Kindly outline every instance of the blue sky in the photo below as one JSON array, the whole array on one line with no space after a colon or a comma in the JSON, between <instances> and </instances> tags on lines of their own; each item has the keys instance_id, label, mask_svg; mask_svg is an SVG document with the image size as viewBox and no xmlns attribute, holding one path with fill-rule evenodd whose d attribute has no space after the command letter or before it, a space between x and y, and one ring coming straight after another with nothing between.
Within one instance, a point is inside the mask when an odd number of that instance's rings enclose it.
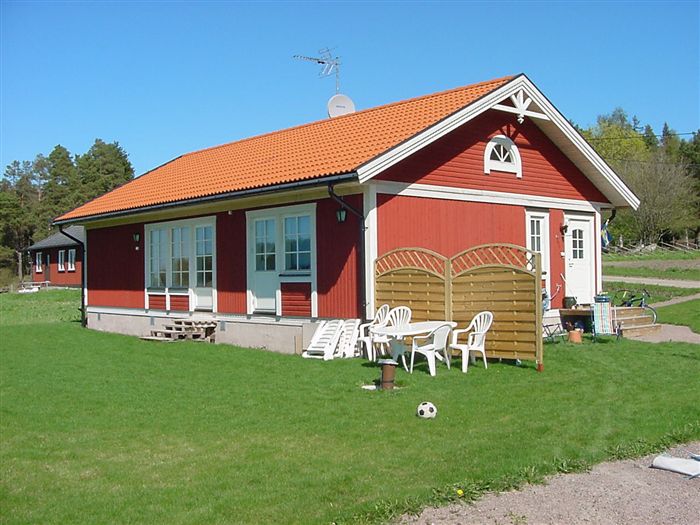
<instances>
[{"instance_id":1,"label":"blue sky","mask_svg":"<svg viewBox=\"0 0 700 525\"><path fill-rule=\"evenodd\" d=\"M119 142L128 153L138 175L183 153L326 117L324 105L335 89L332 78L318 79L316 65L291 59L294 54L315 55L320 48L331 47L342 58L341 91L351 96L360 109L524 71L565 115L584 127L595 122L596 116L620 106L660 133L664 120L680 133L700 128L700 2L369 2L365 3L283 2L13 2L0 0L0 164L31 159L38 153L48 154L59 142L74 153L84 153L96 138Z\"/></svg>"}]
</instances>

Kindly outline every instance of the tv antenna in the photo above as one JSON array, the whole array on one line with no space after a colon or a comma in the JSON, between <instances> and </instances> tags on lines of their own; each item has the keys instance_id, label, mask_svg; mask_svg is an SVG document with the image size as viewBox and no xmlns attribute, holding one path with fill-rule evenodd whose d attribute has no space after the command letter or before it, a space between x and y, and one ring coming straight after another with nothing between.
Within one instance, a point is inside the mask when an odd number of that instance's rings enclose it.
<instances>
[{"instance_id":1,"label":"tv antenna","mask_svg":"<svg viewBox=\"0 0 700 525\"><path fill-rule=\"evenodd\" d=\"M311 57L300 55L294 55L293 58L313 62L321 65L321 69L318 75L321 78L327 77L335 73L336 87L336 95L340 90L340 80L339 76L340 64L340 57L333 57L329 48L325 48L318 51L320 56L321 57Z\"/></svg>"}]
</instances>

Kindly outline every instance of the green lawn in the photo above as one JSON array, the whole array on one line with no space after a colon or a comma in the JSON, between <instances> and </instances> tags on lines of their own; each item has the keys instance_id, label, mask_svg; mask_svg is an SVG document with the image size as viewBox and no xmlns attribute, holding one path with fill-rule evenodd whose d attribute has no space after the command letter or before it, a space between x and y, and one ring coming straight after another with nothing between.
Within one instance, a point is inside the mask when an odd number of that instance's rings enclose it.
<instances>
[{"instance_id":1,"label":"green lawn","mask_svg":"<svg viewBox=\"0 0 700 525\"><path fill-rule=\"evenodd\" d=\"M693 280L700 281L700 269L677 268L673 267L662 269L643 267L628 267L604 266L604 275L617 276L644 277L663 279L686 280Z\"/></svg>"},{"instance_id":2,"label":"green lawn","mask_svg":"<svg viewBox=\"0 0 700 525\"><path fill-rule=\"evenodd\" d=\"M610 281L603 281L604 291L608 293L611 297L615 298L615 292L619 290L630 290L640 294L644 288L650 293L650 298L647 303L653 303L665 301L677 297L681 297L700 293L700 288L680 288L664 286L646 285L640 285L636 284Z\"/></svg>"},{"instance_id":3,"label":"green lawn","mask_svg":"<svg viewBox=\"0 0 700 525\"><path fill-rule=\"evenodd\" d=\"M687 326L696 333L700 333L700 300L692 300L684 303L663 307L657 309L658 317L658 321L663 323Z\"/></svg>"},{"instance_id":4,"label":"green lawn","mask_svg":"<svg viewBox=\"0 0 700 525\"><path fill-rule=\"evenodd\" d=\"M687 344L652 344L604 339L597 344L572 345L561 343L545 346L545 372L537 373L532 364L520 367L495 362L485 371L479 364L463 375L458 366L431 379L423 366L414 374L397 373L402 389L391 393L361 391L360 386L379 377L378 368L361 360L316 361L229 346L198 343L159 344L81 329L67 293L43 292L26 297L1 295L0 350L0 522L5 523L318 523L379 522L405 511L457 499L457 487L471 499L490 489L506 489L549 473L576 470L602 460L646 453L672 443L700 439L700 406L694 385L700 375L700 346ZM437 404L439 417L427 422L414 416L416 406L426 399ZM52 314L68 320L51 322Z\"/></svg>"}]
</instances>

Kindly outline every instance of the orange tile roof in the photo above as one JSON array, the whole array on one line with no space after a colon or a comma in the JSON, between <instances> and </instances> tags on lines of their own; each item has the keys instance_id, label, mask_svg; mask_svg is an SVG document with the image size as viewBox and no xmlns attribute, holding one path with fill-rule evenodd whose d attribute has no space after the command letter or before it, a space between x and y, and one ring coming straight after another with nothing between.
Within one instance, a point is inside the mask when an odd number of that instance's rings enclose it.
<instances>
[{"instance_id":1,"label":"orange tile roof","mask_svg":"<svg viewBox=\"0 0 700 525\"><path fill-rule=\"evenodd\" d=\"M55 219L65 221L227 193L354 172L358 167L501 86L514 77L510 76L377 107L338 117L319 121L185 154Z\"/></svg>"}]
</instances>

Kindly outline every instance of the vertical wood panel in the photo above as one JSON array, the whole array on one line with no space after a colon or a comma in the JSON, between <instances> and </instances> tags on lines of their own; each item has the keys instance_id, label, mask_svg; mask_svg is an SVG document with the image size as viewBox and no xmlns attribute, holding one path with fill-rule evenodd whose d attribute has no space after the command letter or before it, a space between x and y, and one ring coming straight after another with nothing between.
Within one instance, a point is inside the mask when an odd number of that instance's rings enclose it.
<instances>
[{"instance_id":1,"label":"vertical wood panel","mask_svg":"<svg viewBox=\"0 0 700 525\"><path fill-rule=\"evenodd\" d=\"M143 223L86 230L89 264L87 269L88 277L88 303L92 306L106 306L136 308L144 308L144 246L145 240ZM133 240L133 233L140 233L139 251Z\"/></svg>"},{"instance_id":2,"label":"vertical wood panel","mask_svg":"<svg viewBox=\"0 0 700 525\"><path fill-rule=\"evenodd\" d=\"M166 299L165 295L159 294L148 294L149 303L149 309L154 310L166 310Z\"/></svg>"},{"instance_id":3,"label":"vertical wood panel","mask_svg":"<svg viewBox=\"0 0 700 525\"><path fill-rule=\"evenodd\" d=\"M170 310L175 311L189 311L190 307L189 302L189 295L174 295L170 294Z\"/></svg>"},{"instance_id":4,"label":"vertical wood panel","mask_svg":"<svg viewBox=\"0 0 700 525\"><path fill-rule=\"evenodd\" d=\"M219 312L245 314L247 309L246 301L247 287L246 274L247 270L246 255L247 248L246 241L246 222L244 210L234 210L230 215L226 212L217 214L216 218L217 288L217 308Z\"/></svg>"},{"instance_id":5,"label":"vertical wood panel","mask_svg":"<svg viewBox=\"0 0 700 525\"><path fill-rule=\"evenodd\" d=\"M311 317L311 287L310 283L281 283L282 316Z\"/></svg>"}]
</instances>

